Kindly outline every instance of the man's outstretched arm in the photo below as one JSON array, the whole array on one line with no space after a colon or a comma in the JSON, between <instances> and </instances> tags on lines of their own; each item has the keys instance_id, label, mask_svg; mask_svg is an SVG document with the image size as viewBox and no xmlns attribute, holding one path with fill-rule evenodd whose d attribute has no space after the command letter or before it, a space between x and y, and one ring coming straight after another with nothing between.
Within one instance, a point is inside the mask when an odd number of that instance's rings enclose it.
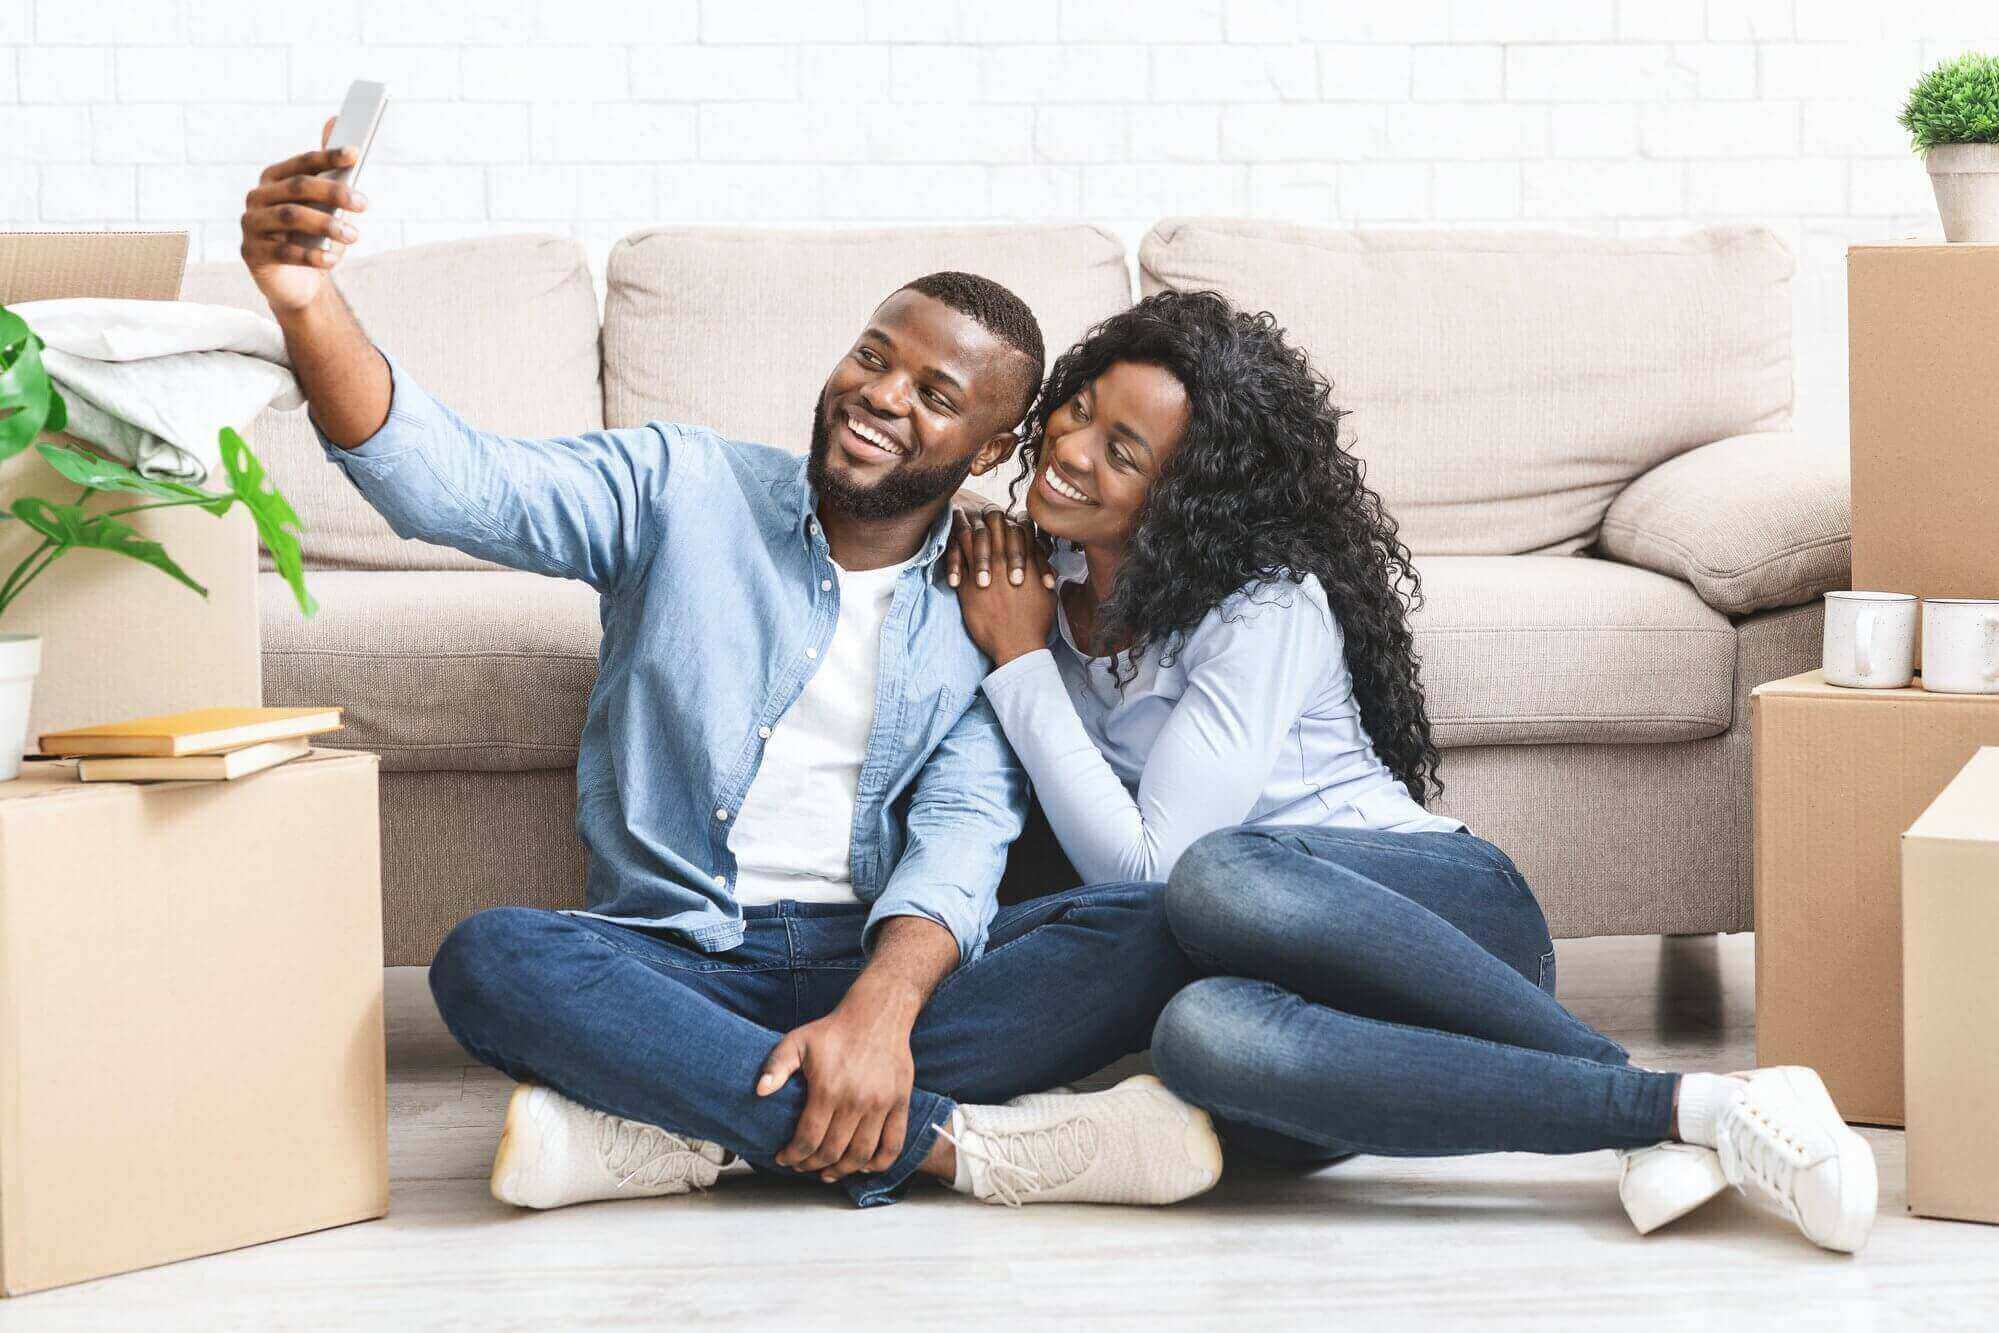
<instances>
[{"instance_id":1,"label":"man's outstretched arm","mask_svg":"<svg viewBox=\"0 0 1999 1333\"><path fill-rule=\"evenodd\" d=\"M786 1033L767 1061L756 1087L759 1097L775 1092L797 1073L806 1079L807 1099L790 1143L775 1160L798 1171L821 1171L829 1181L859 1172L879 1172L893 1165L904 1145L914 1070L909 1036L929 997L959 963L960 947L950 931L922 917L895 917L879 927L871 959L837 1007L824 1018Z\"/></svg>"},{"instance_id":2,"label":"man's outstretched arm","mask_svg":"<svg viewBox=\"0 0 1999 1333\"><path fill-rule=\"evenodd\" d=\"M267 167L246 199L240 253L281 328L323 448L399 536L447 545L510 567L586 581L603 593L613 592L656 546L669 457L681 433L672 427L592 431L569 437L527 440L476 429L417 385L396 361L373 344L331 280L331 273L358 234L355 224L320 211L315 204L360 211L366 200L315 173L348 161L347 150L318 150ZM332 242L324 251L303 242L321 236Z\"/></svg>"}]
</instances>

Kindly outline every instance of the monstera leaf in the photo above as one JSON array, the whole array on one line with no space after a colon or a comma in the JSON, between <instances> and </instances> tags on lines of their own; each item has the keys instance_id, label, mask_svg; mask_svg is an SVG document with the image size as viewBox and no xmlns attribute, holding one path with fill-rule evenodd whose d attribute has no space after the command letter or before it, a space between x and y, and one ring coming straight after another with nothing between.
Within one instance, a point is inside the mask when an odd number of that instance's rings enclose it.
<instances>
[{"instance_id":1,"label":"monstera leaf","mask_svg":"<svg viewBox=\"0 0 1999 1333\"><path fill-rule=\"evenodd\" d=\"M0 414L0 462L20 452L44 430L62 430L67 424L66 405L48 378L39 354L42 344L18 315L0 306Z\"/></svg>"},{"instance_id":2,"label":"monstera leaf","mask_svg":"<svg viewBox=\"0 0 1999 1333\"><path fill-rule=\"evenodd\" d=\"M37 446L37 452L59 473L71 482L98 490L127 492L167 500L205 498L208 502L198 506L207 512L219 516L225 513L237 498L233 493L213 493L184 483L147 478L121 463L71 448L45 442Z\"/></svg>"},{"instance_id":3,"label":"monstera leaf","mask_svg":"<svg viewBox=\"0 0 1999 1333\"><path fill-rule=\"evenodd\" d=\"M205 597L208 591L168 556L160 543L146 539L130 525L110 516L86 514L79 504L55 504L41 497L27 496L15 500L10 509L17 518L49 539L57 548L52 559L68 548L96 549L123 555L153 566Z\"/></svg>"},{"instance_id":4,"label":"monstera leaf","mask_svg":"<svg viewBox=\"0 0 1999 1333\"><path fill-rule=\"evenodd\" d=\"M234 429L224 428L220 434L221 454L233 494L250 510L264 547L270 552L276 569L291 588L304 615L316 614L317 604L305 587L301 545L297 534L305 526L283 495L270 482L263 466Z\"/></svg>"}]
</instances>

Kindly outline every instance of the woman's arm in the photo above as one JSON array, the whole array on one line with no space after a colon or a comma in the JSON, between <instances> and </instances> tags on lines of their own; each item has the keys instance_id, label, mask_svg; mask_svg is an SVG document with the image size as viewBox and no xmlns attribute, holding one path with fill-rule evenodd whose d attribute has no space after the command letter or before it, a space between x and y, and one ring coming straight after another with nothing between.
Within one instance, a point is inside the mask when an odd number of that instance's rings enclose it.
<instances>
[{"instance_id":1,"label":"woman's arm","mask_svg":"<svg viewBox=\"0 0 1999 1333\"><path fill-rule=\"evenodd\" d=\"M1190 843L1213 830L1240 824L1255 806L1291 730L1343 643L1335 621L1313 588L1287 584L1264 587L1198 627L1180 653L1189 682L1146 759L1136 796L1127 790L1085 729L1048 650L1021 655L986 677L985 689L1065 851L1086 882L1164 878Z\"/></svg>"}]
</instances>

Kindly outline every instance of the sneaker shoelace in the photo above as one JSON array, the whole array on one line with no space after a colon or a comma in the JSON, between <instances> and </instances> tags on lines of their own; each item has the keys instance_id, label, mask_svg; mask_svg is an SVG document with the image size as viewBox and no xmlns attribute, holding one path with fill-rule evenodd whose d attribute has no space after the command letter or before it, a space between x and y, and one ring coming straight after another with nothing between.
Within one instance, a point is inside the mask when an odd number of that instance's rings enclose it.
<instances>
[{"instance_id":1,"label":"sneaker shoelace","mask_svg":"<svg viewBox=\"0 0 1999 1333\"><path fill-rule=\"evenodd\" d=\"M606 1114L599 1117L596 1148L606 1170L617 1176L620 1190L635 1182L645 1189L684 1182L697 1189L706 1188L694 1171L700 1156L684 1141L662 1129Z\"/></svg>"},{"instance_id":2,"label":"sneaker shoelace","mask_svg":"<svg viewBox=\"0 0 1999 1333\"><path fill-rule=\"evenodd\" d=\"M1732 1106L1725 1114L1748 1129L1747 1135L1731 1135L1727 1137L1739 1168L1746 1176L1780 1201L1795 1220L1798 1212L1794 1188L1798 1173L1814 1165L1814 1156L1804 1143L1774 1120L1761 1106L1745 1098Z\"/></svg>"},{"instance_id":3,"label":"sneaker shoelace","mask_svg":"<svg viewBox=\"0 0 1999 1333\"><path fill-rule=\"evenodd\" d=\"M1045 1129L998 1134L975 1130L968 1131L969 1144L940 1125L938 1133L972 1161L984 1167L986 1178L995 1196L1009 1207L1019 1207L1029 1194L1062 1186L1078 1178L1095 1161L1098 1145L1098 1131L1092 1119L1079 1117Z\"/></svg>"}]
</instances>

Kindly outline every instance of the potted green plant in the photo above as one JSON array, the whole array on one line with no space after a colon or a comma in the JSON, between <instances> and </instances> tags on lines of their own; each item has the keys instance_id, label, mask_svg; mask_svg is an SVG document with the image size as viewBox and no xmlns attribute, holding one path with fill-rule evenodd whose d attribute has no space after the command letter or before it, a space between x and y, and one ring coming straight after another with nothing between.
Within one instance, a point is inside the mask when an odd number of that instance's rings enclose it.
<instances>
[{"instance_id":1,"label":"potted green plant","mask_svg":"<svg viewBox=\"0 0 1999 1333\"><path fill-rule=\"evenodd\" d=\"M0 617L51 564L74 549L102 551L146 563L206 598L208 590L169 556L160 542L148 539L123 516L142 511L193 505L219 517L239 502L249 511L262 543L308 617L318 608L305 586L298 530L304 525L237 432L226 428L220 432L220 450L229 489L212 492L189 484L150 479L113 460L37 437L65 428L69 412L41 362L41 342L19 315L0 305L0 463L32 445L57 475L82 488L73 502L57 503L40 496L17 497L0 516L0 521L18 521L42 537L40 542L0 583ZM0 633L0 781L16 777L25 749L29 710L42 652L39 634ZM87 506L98 494L144 497L144 501L91 511Z\"/></svg>"},{"instance_id":2,"label":"potted green plant","mask_svg":"<svg viewBox=\"0 0 1999 1333\"><path fill-rule=\"evenodd\" d=\"M1924 154L1947 241L1999 241L1999 57L1972 53L1940 63L1923 76L1914 87L1898 122L1912 133L1914 149Z\"/></svg>"}]
</instances>

